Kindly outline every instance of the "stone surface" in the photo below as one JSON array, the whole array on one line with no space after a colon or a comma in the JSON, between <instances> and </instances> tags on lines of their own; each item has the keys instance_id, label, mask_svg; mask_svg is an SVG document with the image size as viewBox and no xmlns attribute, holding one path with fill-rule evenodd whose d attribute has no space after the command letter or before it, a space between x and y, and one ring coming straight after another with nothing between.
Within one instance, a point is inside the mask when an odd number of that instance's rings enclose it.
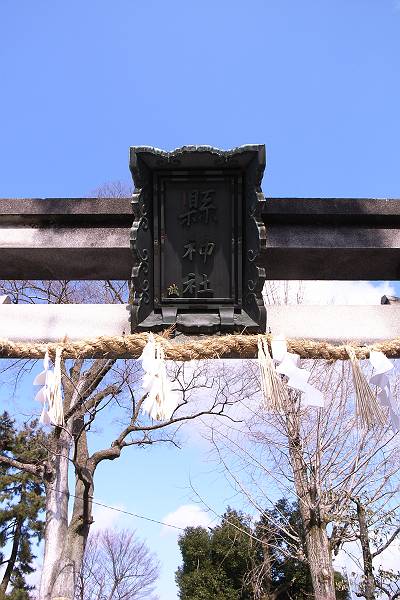
<instances>
[{"instance_id":1,"label":"stone surface","mask_svg":"<svg viewBox=\"0 0 400 600\"><path fill-rule=\"evenodd\" d=\"M260 216L265 199L260 188L265 165L265 147L261 145L247 145L225 151L209 146L187 146L168 152L150 147L131 147L130 167L135 185L133 200L134 221L131 232L131 245L134 262L132 273L132 328L157 328L175 323L176 328L187 333L213 333L217 330L246 332L265 331L265 310L261 294L265 276L263 257L265 249L265 228Z\"/></svg>"},{"instance_id":2,"label":"stone surface","mask_svg":"<svg viewBox=\"0 0 400 600\"><path fill-rule=\"evenodd\" d=\"M393 305L353 306L327 305L328 306L284 305L267 306L267 330L271 329L272 334L284 333L287 337L297 339L308 338L318 340L325 340L332 343L344 343L350 341L368 344L400 336L400 304ZM1 337L15 341L61 341L66 335L71 341L103 335L122 335L130 332L129 306L120 304L104 305L32 305L0 304L0 325ZM186 315L182 320L182 325L190 324L190 315ZM215 329L218 329L218 318L215 314Z\"/></svg>"},{"instance_id":3,"label":"stone surface","mask_svg":"<svg viewBox=\"0 0 400 600\"><path fill-rule=\"evenodd\" d=\"M266 230L266 249L262 261L269 279L383 279L400 280L400 201L376 199L328 199L268 198L264 204L262 217ZM133 261L129 243L129 233L133 218L130 199L94 199L0 199L0 277L8 279L130 279Z\"/></svg>"}]
</instances>

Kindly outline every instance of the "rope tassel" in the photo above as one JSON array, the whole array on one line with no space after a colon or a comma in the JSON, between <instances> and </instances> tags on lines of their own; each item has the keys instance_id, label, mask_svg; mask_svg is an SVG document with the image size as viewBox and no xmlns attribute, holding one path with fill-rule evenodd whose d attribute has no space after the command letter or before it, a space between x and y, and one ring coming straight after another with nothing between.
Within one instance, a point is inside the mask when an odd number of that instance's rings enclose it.
<instances>
[{"instance_id":1,"label":"rope tassel","mask_svg":"<svg viewBox=\"0 0 400 600\"><path fill-rule=\"evenodd\" d=\"M260 370L261 387L265 404L267 410L271 410L280 412L283 411L288 401L288 391L281 378L276 371L273 359L271 357L268 347L267 339L260 335L258 337L258 359Z\"/></svg>"},{"instance_id":2,"label":"rope tassel","mask_svg":"<svg viewBox=\"0 0 400 600\"><path fill-rule=\"evenodd\" d=\"M351 346L345 346L350 360L351 365L356 398L356 416L360 419L361 425L367 429L377 426L384 426L386 423L386 415L379 404L375 395L369 385L364 375L354 350Z\"/></svg>"}]
</instances>

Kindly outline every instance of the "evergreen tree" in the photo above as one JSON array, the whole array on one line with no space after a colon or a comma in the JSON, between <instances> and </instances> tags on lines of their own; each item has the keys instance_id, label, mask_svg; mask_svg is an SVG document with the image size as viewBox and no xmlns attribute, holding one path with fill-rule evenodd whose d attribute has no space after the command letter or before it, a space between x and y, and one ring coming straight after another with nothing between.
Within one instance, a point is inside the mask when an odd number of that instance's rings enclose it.
<instances>
[{"instance_id":1,"label":"evergreen tree","mask_svg":"<svg viewBox=\"0 0 400 600\"><path fill-rule=\"evenodd\" d=\"M243 514L228 508L222 519L221 525L209 531L201 527L187 528L178 541L183 559L183 564L175 574L181 600L208 600L212 598L216 600L251 600L250 590L244 585L245 577L251 565L251 550L249 546L249 536L251 529Z\"/></svg>"},{"instance_id":2,"label":"evergreen tree","mask_svg":"<svg viewBox=\"0 0 400 600\"><path fill-rule=\"evenodd\" d=\"M299 508L298 502L290 503L287 499L283 498L277 501L273 509L266 511L261 517L255 528L255 537L260 540L266 540L264 544L259 542L258 564L268 563L269 571L264 581L264 589L266 597L276 600L309 600L314 598L311 574L306 554L305 534ZM339 572L335 572L334 575L336 596L337 600L344 600L348 599L347 582ZM293 543L290 537L290 533L295 534L300 541L300 547L297 552L293 552ZM264 554L267 553L267 561Z\"/></svg>"},{"instance_id":3,"label":"evergreen tree","mask_svg":"<svg viewBox=\"0 0 400 600\"><path fill-rule=\"evenodd\" d=\"M255 546L253 541L251 524L245 515L232 509L228 508L222 519L221 524L213 529L211 540L212 556L214 564L219 564L223 569L226 576L231 583L235 590L239 591L239 598L242 600L252 600L250 588L245 584L246 575L249 571L254 560L255 550Z\"/></svg>"},{"instance_id":4,"label":"evergreen tree","mask_svg":"<svg viewBox=\"0 0 400 600\"><path fill-rule=\"evenodd\" d=\"M219 525L213 529L207 530L201 527L188 527L178 541L182 556L183 563L176 573L176 580L181 600L208 600L212 598L218 600L248 600L253 599L248 576L255 562L258 548L253 542L251 527L247 519L242 513L228 508Z\"/></svg>"},{"instance_id":5,"label":"evergreen tree","mask_svg":"<svg viewBox=\"0 0 400 600\"><path fill-rule=\"evenodd\" d=\"M290 503L287 499L279 499L273 509L266 512L261 518L256 527L256 536L262 537L266 528L269 534L272 558L271 563L271 577L273 588L278 594L279 600L285 600L291 598L302 600L313 598L313 590L311 576L305 555L305 537L300 513L297 502ZM301 545L297 557L290 546L289 533L285 535L285 530L294 532L300 540Z\"/></svg>"},{"instance_id":6,"label":"evergreen tree","mask_svg":"<svg viewBox=\"0 0 400 600\"><path fill-rule=\"evenodd\" d=\"M208 531L201 527L187 528L179 540L183 563L175 574L181 600L265 600L310 600L314 598L310 571L304 551L305 543L300 514L297 503L290 503L285 499L280 499L273 509L265 512L254 527L243 514L229 508L224 515L220 525ZM335 573L336 600L344 600L348 598L346 583L340 573ZM297 557L294 554L289 531L294 531L303 542Z\"/></svg>"},{"instance_id":7,"label":"evergreen tree","mask_svg":"<svg viewBox=\"0 0 400 600\"><path fill-rule=\"evenodd\" d=\"M5 569L0 584L0 598L5 596L8 587L12 585L13 591L5 597L15 600L25 600L29 598L30 587L26 584L25 576L33 572L32 562L35 557L32 550L32 545L35 540L39 542L43 534L44 522L39 518L44 507L44 486L34 476L4 463L0 463L0 564L5 565ZM15 423L5 411L0 417L0 450L14 460L32 464L40 463L45 457L43 442L45 437L42 432L36 430L37 422L25 423L19 432L16 428Z\"/></svg>"}]
</instances>

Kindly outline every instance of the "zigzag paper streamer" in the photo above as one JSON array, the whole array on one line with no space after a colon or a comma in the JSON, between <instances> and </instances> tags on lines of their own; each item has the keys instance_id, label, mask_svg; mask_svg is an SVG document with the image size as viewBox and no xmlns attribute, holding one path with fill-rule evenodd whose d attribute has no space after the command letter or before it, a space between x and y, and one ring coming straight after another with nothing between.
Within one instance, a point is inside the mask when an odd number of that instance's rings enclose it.
<instances>
[{"instance_id":1,"label":"zigzag paper streamer","mask_svg":"<svg viewBox=\"0 0 400 600\"><path fill-rule=\"evenodd\" d=\"M153 420L164 421L169 420L177 407L179 402L179 394L172 390L171 383L167 375L164 355L164 351L160 343L156 343L153 333L150 333L147 342L139 359L142 361L142 367L145 372L143 379L142 389L147 395L141 406L141 410L149 415Z\"/></svg>"},{"instance_id":2,"label":"zigzag paper streamer","mask_svg":"<svg viewBox=\"0 0 400 600\"><path fill-rule=\"evenodd\" d=\"M271 346L273 359L279 363L276 369L277 373L283 374L288 377L288 381L287 385L304 393L301 398L301 404L305 406L324 407L324 401L323 394L308 382L311 372L299 367L300 359L299 355L287 352L287 344L284 336L277 336L272 338Z\"/></svg>"},{"instance_id":3,"label":"zigzag paper streamer","mask_svg":"<svg viewBox=\"0 0 400 600\"><path fill-rule=\"evenodd\" d=\"M382 406L388 409L390 421L394 432L400 431L400 424L399 407L397 406L390 389L390 382L387 373L395 367L386 356L381 352L371 350L370 355L370 362L373 367L375 372L371 377L368 384L377 386L380 390L377 397Z\"/></svg>"},{"instance_id":4,"label":"zigzag paper streamer","mask_svg":"<svg viewBox=\"0 0 400 600\"><path fill-rule=\"evenodd\" d=\"M33 385L41 385L43 386L35 396L35 400L39 401L42 405L42 412L39 421L46 425L52 424L58 426L64 426L63 408L61 382L61 363L62 347L56 348L56 354L54 372L49 368L50 362L48 351L47 350L43 362L44 370L38 375L34 379Z\"/></svg>"}]
</instances>

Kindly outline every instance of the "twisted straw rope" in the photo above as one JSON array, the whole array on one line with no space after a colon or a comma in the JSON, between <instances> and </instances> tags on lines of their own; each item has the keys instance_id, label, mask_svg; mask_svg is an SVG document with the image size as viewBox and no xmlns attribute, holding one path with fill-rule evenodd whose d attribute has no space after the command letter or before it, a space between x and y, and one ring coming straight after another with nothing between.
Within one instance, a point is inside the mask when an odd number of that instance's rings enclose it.
<instances>
[{"instance_id":1,"label":"twisted straw rope","mask_svg":"<svg viewBox=\"0 0 400 600\"><path fill-rule=\"evenodd\" d=\"M64 358L138 358L142 352L148 338L148 333L135 333L130 335L120 336L104 336L76 341L63 340L57 343L46 343L14 342L0 338L0 358L29 358L34 359L43 357L47 348L50 354L55 355L56 348L62 346ZM164 350L166 359L180 361L187 361L195 359L238 358L257 358L257 335L232 335L191 338L181 342L168 339L168 330L162 335L155 335L156 341L160 342ZM389 358L400 357L400 337L368 346L357 344L334 345L323 341L317 341L302 339L287 339L288 351L299 354L301 358L333 360L348 360L349 356L346 347L350 345L354 350L357 359L364 359L369 358L370 350L381 351ZM264 336L270 345L272 335Z\"/></svg>"}]
</instances>

